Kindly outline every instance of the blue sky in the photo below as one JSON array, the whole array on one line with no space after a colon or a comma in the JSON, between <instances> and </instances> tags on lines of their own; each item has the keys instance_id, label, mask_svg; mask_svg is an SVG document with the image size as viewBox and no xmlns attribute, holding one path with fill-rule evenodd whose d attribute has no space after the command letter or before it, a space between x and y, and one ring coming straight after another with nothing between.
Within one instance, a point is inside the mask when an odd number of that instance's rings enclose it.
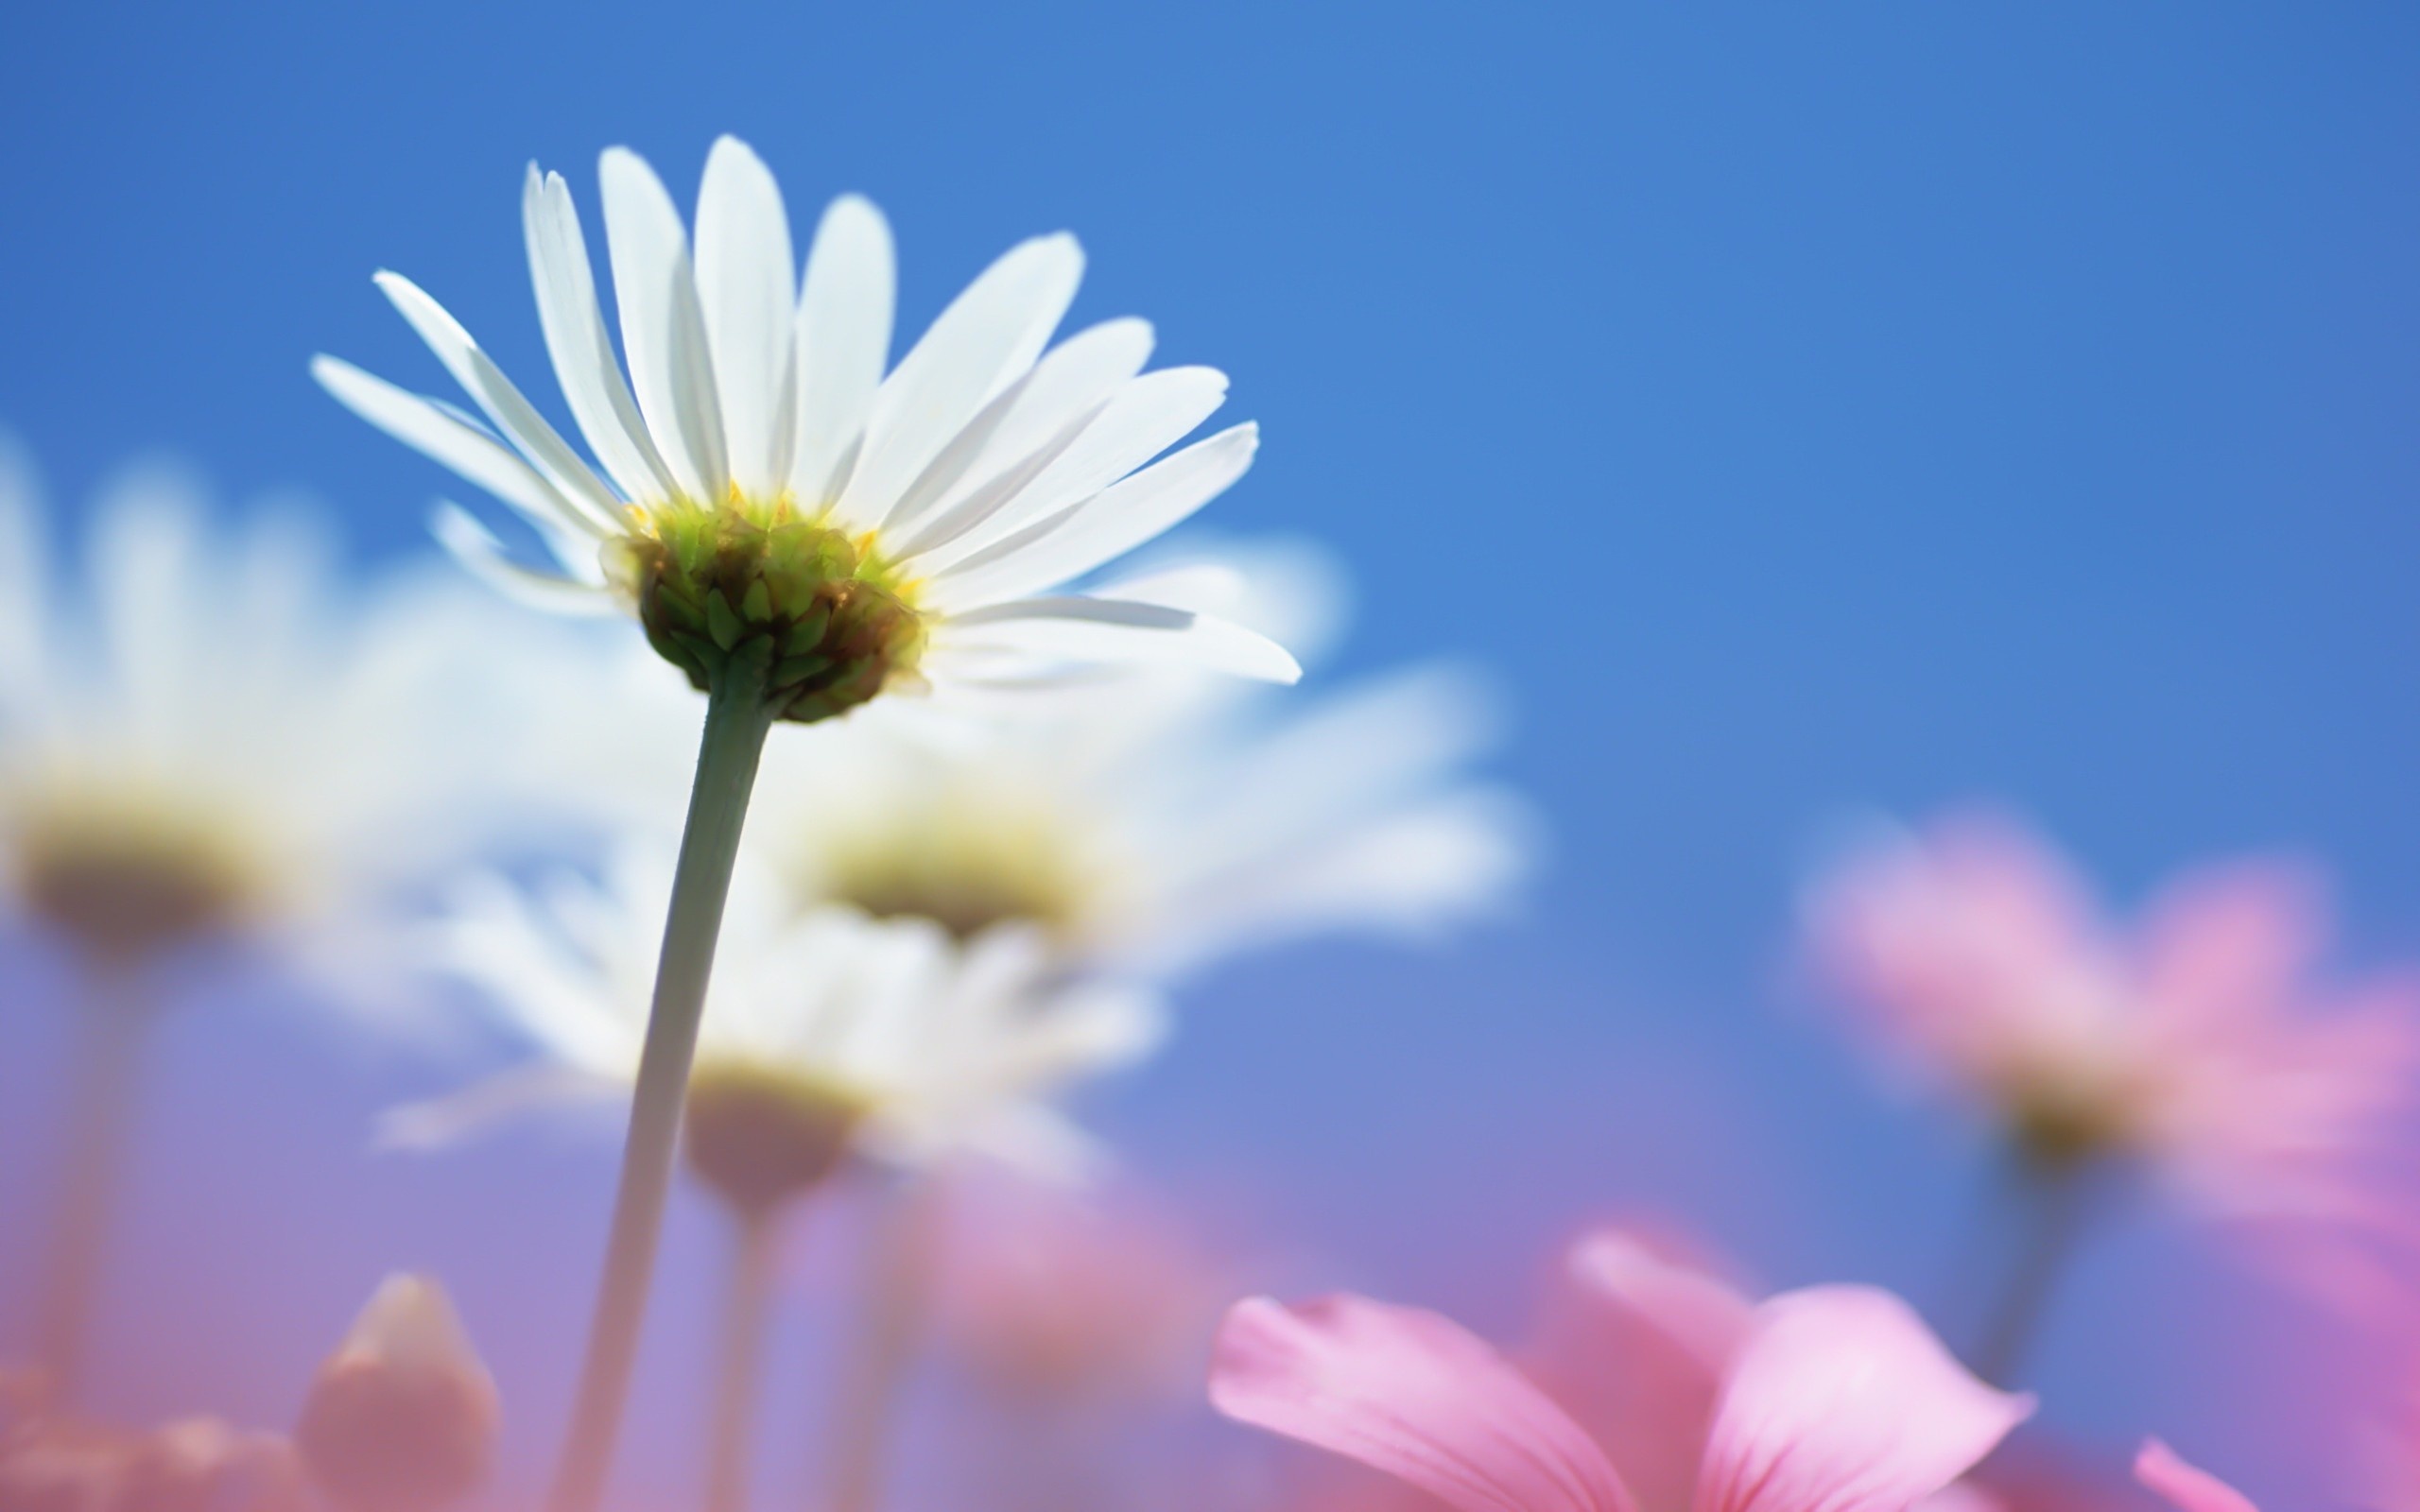
<instances>
[{"instance_id":1,"label":"blue sky","mask_svg":"<svg viewBox=\"0 0 2420 1512\"><path fill-rule=\"evenodd\" d=\"M535 392L544 369L514 217L523 163L561 167L591 207L596 149L630 143L685 195L716 132L747 136L781 174L796 214L844 188L873 196L899 232L907 329L1015 238L1067 226L1093 258L1077 318L1148 314L1169 359L1223 366L1267 439L1253 474L1213 512L1223 528L1311 533L1339 548L1360 582L1360 616L1337 674L1449 653L1494 668L1518 714L1503 767L1549 815L1556 854L1524 920L1432 957L1329 947L1240 967L1204 985L1186 1043L1107 1115L1167 1167L1255 1175L1277 1211L1359 1279L1460 1301L1454 1251L1482 1213L1511 1296L1534 1248L1585 1212L1645 1196L1681 1200L1780 1278L1850 1270L1918 1285L1948 1245L1966 1173L1923 1120L1882 1106L1782 991L1790 892L1813 846L1843 814L1996 795L2039 816L2126 897L2197 855L2284 847L2325 857L2341 876L2356 959L2420 954L2420 701L2412 697L2420 395L2420 14L2387 5L1562 6L490 6L46 7L16 17L0 65L0 408L71 501L130 452L173 449L238 492L299 486L340 508L365 558L415 549L439 472L337 410L303 375L321 348L434 388L438 375L367 281L394 266L443 299ZM2121 1434L2132 1404L2234 1421L2147 1366L2096 1370L2083 1328L2048 1366L2086 1422ZM2078 1305L2125 1316L2125 1274L2175 1257L2147 1250L2083 1282ZM2134 1322L2147 1349L2224 1346L2184 1317Z\"/></svg>"}]
</instances>

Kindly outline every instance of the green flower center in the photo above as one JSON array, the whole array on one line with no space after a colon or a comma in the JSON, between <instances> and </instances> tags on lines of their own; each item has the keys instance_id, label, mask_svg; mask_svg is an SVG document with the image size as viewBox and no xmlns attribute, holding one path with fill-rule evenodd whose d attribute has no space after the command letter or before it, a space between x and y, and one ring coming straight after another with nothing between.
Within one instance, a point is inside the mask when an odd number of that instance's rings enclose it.
<instances>
[{"instance_id":1,"label":"green flower center","mask_svg":"<svg viewBox=\"0 0 2420 1512\"><path fill-rule=\"evenodd\" d=\"M871 535L853 537L821 515L803 516L787 497L766 504L735 494L722 507L710 509L683 501L642 512L636 530L607 544L605 565L610 577L633 604L652 646L705 691L728 676L759 681L775 718L805 723L831 717L873 698L895 682L912 680L925 640L925 619L913 603L913 583L881 557Z\"/></svg>"}]
</instances>

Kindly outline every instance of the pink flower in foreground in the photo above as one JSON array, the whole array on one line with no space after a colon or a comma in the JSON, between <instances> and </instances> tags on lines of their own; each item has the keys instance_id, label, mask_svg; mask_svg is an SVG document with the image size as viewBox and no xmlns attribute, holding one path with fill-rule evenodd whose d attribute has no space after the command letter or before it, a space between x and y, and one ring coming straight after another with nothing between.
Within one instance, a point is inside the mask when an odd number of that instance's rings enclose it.
<instances>
[{"instance_id":1,"label":"pink flower in foreground","mask_svg":"<svg viewBox=\"0 0 2420 1512\"><path fill-rule=\"evenodd\" d=\"M942 1342L994 1397L1027 1402L1132 1404L1168 1399L1197 1382L1221 1306L1236 1291L1225 1271L1193 1241L1174 1216L1124 1191L1070 1190L1009 1174L962 1174L951 1184L934 1323Z\"/></svg>"},{"instance_id":2,"label":"pink flower in foreground","mask_svg":"<svg viewBox=\"0 0 2420 1512\"><path fill-rule=\"evenodd\" d=\"M2145 1443L2135 1459L2135 1476L2144 1486L2158 1494L2180 1512L2258 1512L2252 1502L2229 1486L2181 1458L2155 1438Z\"/></svg>"},{"instance_id":3,"label":"pink flower in foreground","mask_svg":"<svg viewBox=\"0 0 2420 1512\"><path fill-rule=\"evenodd\" d=\"M1884 1052L1920 1078L1980 1102L2033 1160L2056 1169L2113 1156L2134 1161L2185 1209L2214 1220L2290 1226L2306 1237L2407 1238L2411 1228L2378 1180L2420 1086L2420 984L2401 976L2339 987L2315 979L2329 935L2327 914L2312 877L2280 863L2245 863L2196 872L2174 882L2129 929L2109 922L2065 862L2010 820L1968 814L1856 856L1821 883L1808 902L1808 932L1817 964L1858 1009ZM2364 1278L2347 1270L2305 1271L2306 1279L2341 1298Z\"/></svg>"},{"instance_id":4,"label":"pink flower in foreground","mask_svg":"<svg viewBox=\"0 0 2420 1512\"><path fill-rule=\"evenodd\" d=\"M1637 1418L1596 1433L1493 1348L1441 1315L1340 1296L1289 1308L1262 1297L1236 1305L1219 1334L1211 1383L1212 1400L1225 1415L1357 1459L1470 1512L1902 1512L1958 1479L2032 1410L2031 1398L1996 1391L1966 1373L1904 1302L1870 1287L1830 1286L1789 1292L1751 1307L1708 1277L1630 1246L1598 1253L1612 1319L1655 1348L1638 1366Z\"/></svg>"}]
</instances>

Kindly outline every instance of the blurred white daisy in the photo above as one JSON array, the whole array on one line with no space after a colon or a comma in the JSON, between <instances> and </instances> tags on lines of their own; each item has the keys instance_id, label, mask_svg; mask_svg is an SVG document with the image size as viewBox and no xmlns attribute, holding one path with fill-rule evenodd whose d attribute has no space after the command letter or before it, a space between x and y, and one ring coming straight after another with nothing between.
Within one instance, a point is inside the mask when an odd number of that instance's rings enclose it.
<instances>
[{"instance_id":1,"label":"blurred white daisy","mask_svg":"<svg viewBox=\"0 0 2420 1512\"><path fill-rule=\"evenodd\" d=\"M500 651L495 631L510 615L449 574L405 572L364 584L340 573L303 517L267 518L236 530L210 523L199 486L163 468L128 474L100 499L88 532L84 582L60 591L30 465L0 437L0 872L15 903L98 958L132 958L214 934L268 938L311 959L410 883L523 819L534 792L497 753L539 710L560 666L530 637Z\"/></svg>"},{"instance_id":2,"label":"blurred white daisy","mask_svg":"<svg viewBox=\"0 0 2420 1512\"><path fill-rule=\"evenodd\" d=\"M971 730L898 710L835 739L775 739L747 843L806 905L841 902L879 918L931 919L963 939L1008 921L1041 929L1068 964L1161 977L1238 950L1331 931L1427 936L1499 907L1533 863L1536 827L1525 803L1470 769L1495 744L1499 723L1488 685L1466 670L1431 665L1377 676L1279 713L1255 688L1211 677L1109 677L1020 698ZM1190 603L1212 597L1248 625L1316 641L1315 625L1337 617L1322 561L1295 548L1259 547L1154 573L1151 591Z\"/></svg>"},{"instance_id":3,"label":"blurred white daisy","mask_svg":"<svg viewBox=\"0 0 2420 1512\"><path fill-rule=\"evenodd\" d=\"M488 490L528 520L555 558L552 573L514 563L484 526L450 506L438 517L440 538L487 578L545 604L633 610L656 649L705 688L729 665L762 683L777 715L805 722L843 712L887 689L1016 678L1070 663L1167 662L1285 681L1298 673L1285 650L1240 627L1144 595L1091 595L1061 588L1159 535L1227 488L1251 463L1257 429L1241 423L1151 464L1223 403L1225 376L1201 366L1143 372L1153 333L1143 320L1115 318L1048 346L1076 292L1084 259L1068 234L1020 244L977 278L888 375L895 277L890 232L876 209L855 196L834 200L818 226L801 278L779 187L752 149L726 136L708 156L692 240L668 192L640 157L617 147L603 154L599 177L628 380L604 325L583 234L564 180L530 167L524 197L525 234L544 335L565 399L598 465L580 458L434 300L394 272L376 280L494 427L322 355L313 369L333 394L366 419Z\"/></svg>"},{"instance_id":4,"label":"blurred white daisy","mask_svg":"<svg viewBox=\"0 0 2420 1512\"><path fill-rule=\"evenodd\" d=\"M1050 1105L1070 1085L1135 1061L1158 1043L1164 1017L1150 997L1119 988L1065 985L1054 975L1038 931L1010 925L960 945L938 925L920 919L875 919L845 907L798 914L772 881L743 867L735 878L700 1037L688 1107L692 1162L700 1145L699 1119L762 1105L775 1093L800 1110L824 1109L844 1125L856 1148L880 1161L912 1168L972 1148L1054 1175L1078 1171L1092 1159L1091 1143ZM437 935L436 959L477 988L480 1008L540 1058L451 1097L393 1110L383 1123L387 1143L421 1147L450 1143L501 1117L549 1104L620 1103L637 1071L656 961L652 928L666 909L673 877L669 853L627 847L607 865L601 884L567 874L533 888L484 874L459 886Z\"/></svg>"}]
</instances>

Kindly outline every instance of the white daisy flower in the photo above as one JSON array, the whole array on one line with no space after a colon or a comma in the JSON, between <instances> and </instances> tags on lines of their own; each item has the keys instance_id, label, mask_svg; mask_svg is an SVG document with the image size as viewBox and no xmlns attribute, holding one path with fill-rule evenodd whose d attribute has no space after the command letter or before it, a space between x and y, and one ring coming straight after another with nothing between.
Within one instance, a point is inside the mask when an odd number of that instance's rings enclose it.
<instances>
[{"instance_id":1,"label":"white daisy flower","mask_svg":"<svg viewBox=\"0 0 2420 1512\"><path fill-rule=\"evenodd\" d=\"M743 868L735 879L700 1031L686 1113L692 1167L725 1195L780 1196L819 1180L843 1142L887 1163L916 1167L970 1147L1059 1175L1083 1168L1093 1147L1050 1104L1069 1085L1133 1062L1158 1043L1165 1021L1155 1001L1135 991L1061 982L1036 931L1011 926L961 945L929 920L879 920L842 907L798 914L773 881ZM539 1105L625 1100L639 1061L656 961L652 933L672 890L669 854L625 847L598 883L566 875L531 890L491 874L459 888L438 935L437 960L479 988L480 1008L542 1058L453 1097L394 1110L383 1123L388 1143L422 1147L450 1143L505 1115Z\"/></svg>"},{"instance_id":2,"label":"white daisy flower","mask_svg":"<svg viewBox=\"0 0 2420 1512\"><path fill-rule=\"evenodd\" d=\"M1064 663L1166 662L1284 681L1298 668L1276 644L1227 622L1150 599L1071 593L1063 586L1161 534L1235 482L1253 459L1257 429L1238 424L1155 462L1223 403L1225 376L1201 366L1143 372L1153 332L1140 319L1111 319L1049 347L1083 270L1076 240L1059 233L1018 245L977 279L887 376L895 278L890 232L877 210L855 196L834 200L818 226L801 279L779 188L752 149L725 136L708 156L692 241L668 193L642 159L621 147L604 153L599 171L627 378L608 336L579 222L563 179L530 168L523 199L526 237L544 335L567 404L597 463L576 454L435 300L396 273L376 280L494 427L322 355L313 369L356 413L493 492L532 524L556 560L553 574L515 564L481 524L449 506L437 520L441 538L481 576L549 605L619 605L637 613L654 647L705 689L726 666L761 684L779 716L806 722L843 712L887 689L1017 678Z\"/></svg>"},{"instance_id":3,"label":"white daisy flower","mask_svg":"<svg viewBox=\"0 0 2420 1512\"><path fill-rule=\"evenodd\" d=\"M332 940L366 941L358 927L406 885L496 835L534 795L495 749L532 718L557 664L528 637L501 651L496 631L511 615L446 574L404 573L365 586L341 575L300 515L231 531L211 524L198 486L169 470L130 474L101 499L90 530L81 593L58 591L30 465L0 437L0 873L14 902L100 958L135 958L202 936L239 934L288 946L298 958L335 969Z\"/></svg>"}]
</instances>

